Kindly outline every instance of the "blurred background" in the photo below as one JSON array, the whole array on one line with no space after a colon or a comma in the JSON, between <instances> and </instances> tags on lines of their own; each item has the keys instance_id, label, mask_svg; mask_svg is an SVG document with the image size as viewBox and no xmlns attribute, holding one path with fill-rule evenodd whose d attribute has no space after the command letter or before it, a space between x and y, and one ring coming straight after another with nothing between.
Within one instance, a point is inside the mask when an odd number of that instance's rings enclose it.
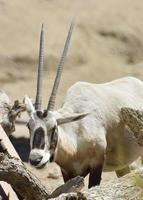
<instances>
[{"instance_id":1,"label":"blurred background","mask_svg":"<svg viewBox=\"0 0 143 200\"><path fill-rule=\"evenodd\" d=\"M85 81L99 83L109 81L124 76L131 75L143 79L143 0L132 0L77 0L26 0L22 1L16 0L0 0L0 88L6 91L12 101L16 99L22 100L24 95L27 94L34 99L35 95L37 61L38 57L39 39L41 24L44 23L45 27L45 56L44 71L43 94L43 108L46 107L51 90L56 70L57 63L61 54L63 48L69 25L73 17L76 17L76 25L73 34L67 59L64 68L56 103L57 109L61 104L62 100L66 91L71 85L77 81ZM29 137L28 130L24 127L19 126L14 134L17 137ZM45 183L49 184L49 180L54 181L54 178L47 179L47 169L43 172L35 170L35 172L41 179ZM49 174L54 169L53 176L57 173L62 181L59 169L53 167L51 164ZM20 148L26 151L26 147L20 142ZM56 180L56 184L61 183Z\"/></svg>"}]
</instances>

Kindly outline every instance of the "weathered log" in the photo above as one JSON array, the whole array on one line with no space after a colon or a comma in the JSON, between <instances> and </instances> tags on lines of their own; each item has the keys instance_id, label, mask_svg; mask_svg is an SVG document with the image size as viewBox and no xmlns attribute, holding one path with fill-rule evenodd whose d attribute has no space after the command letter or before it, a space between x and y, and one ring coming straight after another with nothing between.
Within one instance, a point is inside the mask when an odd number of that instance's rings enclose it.
<instances>
[{"instance_id":1,"label":"weathered log","mask_svg":"<svg viewBox=\"0 0 143 200\"><path fill-rule=\"evenodd\" d=\"M7 183L3 181L0 181L0 194L3 198L3 199L7 200L5 199L14 200L18 200L18 197L17 196L11 187L10 184ZM10 141L7 135L4 131L0 125L0 140L3 140L4 144L7 148L7 150L11 156L15 156L15 157L20 159L18 155ZM7 199L6 197L7 195Z\"/></svg>"},{"instance_id":2,"label":"weathered log","mask_svg":"<svg viewBox=\"0 0 143 200\"><path fill-rule=\"evenodd\" d=\"M121 178L116 178L107 182L101 183L101 185L100 186L92 187L92 188L81 193L77 193L63 194L56 198L50 199L53 200L98 200L142 200L143 198L143 168L140 169L135 171Z\"/></svg>"},{"instance_id":3,"label":"weathered log","mask_svg":"<svg viewBox=\"0 0 143 200\"><path fill-rule=\"evenodd\" d=\"M48 198L50 194L50 190L48 193L48 189L45 188L41 183L38 178L37 178L29 171L27 169L21 162L20 160L9 156L3 153L0 153L0 180L2 180L9 183L15 190L18 193L27 200L39 200L43 199L43 200Z\"/></svg>"},{"instance_id":4,"label":"weathered log","mask_svg":"<svg viewBox=\"0 0 143 200\"><path fill-rule=\"evenodd\" d=\"M76 177L70 180L64 184L58 187L50 196L50 198L53 198L58 196L63 193L68 193L75 192L75 193L80 191L84 186L84 178L79 176Z\"/></svg>"},{"instance_id":5,"label":"weathered log","mask_svg":"<svg viewBox=\"0 0 143 200\"><path fill-rule=\"evenodd\" d=\"M9 137L12 133L13 132L15 131L15 125L16 119L19 115L20 116L21 113L25 111L25 105L21 103L17 100L15 101L13 106L9 105L6 104L5 107L7 106L7 110L6 114L2 117L1 124L4 130Z\"/></svg>"}]
</instances>

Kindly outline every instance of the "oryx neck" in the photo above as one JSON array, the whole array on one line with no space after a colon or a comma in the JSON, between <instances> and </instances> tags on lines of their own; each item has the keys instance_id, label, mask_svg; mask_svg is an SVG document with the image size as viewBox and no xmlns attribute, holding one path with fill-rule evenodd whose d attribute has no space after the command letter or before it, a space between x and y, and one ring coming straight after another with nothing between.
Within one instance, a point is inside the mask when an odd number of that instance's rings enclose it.
<instances>
[{"instance_id":1,"label":"oryx neck","mask_svg":"<svg viewBox=\"0 0 143 200\"><path fill-rule=\"evenodd\" d=\"M58 126L58 142L55 154L55 162L61 166L61 164L65 163L67 159L68 161L70 157L72 159L76 153L77 151L77 137L75 133L72 133L69 129L69 132L65 131L67 130L61 126ZM68 125L63 125L66 126Z\"/></svg>"}]
</instances>

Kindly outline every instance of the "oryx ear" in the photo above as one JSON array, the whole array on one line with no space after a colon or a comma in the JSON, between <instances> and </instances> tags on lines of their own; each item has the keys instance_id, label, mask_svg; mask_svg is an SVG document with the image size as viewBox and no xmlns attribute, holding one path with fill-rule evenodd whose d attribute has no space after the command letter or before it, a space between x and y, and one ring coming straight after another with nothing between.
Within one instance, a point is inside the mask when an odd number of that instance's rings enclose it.
<instances>
[{"instance_id":1,"label":"oryx ear","mask_svg":"<svg viewBox=\"0 0 143 200\"><path fill-rule=\"evenodd\" d=\"M74 114L70 116L68 116L61 118L57 119L57 125L59 125L72 122L83 119L85 117L91 113L81 113L79 114Z\"/></svg>"},{"instance_id":2,"label":"oryx ear","mask_svg":"<svg viewBox=\"0 0 143 200\"><path fill-rule=\"evenodd\" d=\"M35 112L35 108L34 107L31 99L26 95L25 94L23 101L24 105L25 103L26 109L27 111L30 116L33 115L31 114Z\"/></svg>"}]
</instances>

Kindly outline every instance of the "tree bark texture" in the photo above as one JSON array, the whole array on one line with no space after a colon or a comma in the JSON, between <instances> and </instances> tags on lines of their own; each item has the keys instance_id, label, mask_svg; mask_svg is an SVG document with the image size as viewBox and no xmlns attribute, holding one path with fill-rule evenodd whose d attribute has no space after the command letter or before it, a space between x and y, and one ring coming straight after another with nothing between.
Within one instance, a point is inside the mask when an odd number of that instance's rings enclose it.
<instances>
[{"instance_id":1,"label":"tree bark texture","mask_svg":"<svg viewBox=\"0 0 143 200\"><path fill-rule=\"evenodd\" d=\"M121 178L117 178L107 182L101 183L101 185L100 186L92 187L91 189L84 191L81 193L77 193L63 194L56 198L50 199L53 200L97 200L142 200L143 198L143 168L140 169L135 171Z\"/></svg>"},{"instance_id":2,"label":"tree bark texture","mask_svg":"<svg viewBox=\"0 0 143 200\"><path fill-rule=\"evenodd\" d=\"M37 178L23 165L19 159L12 157L3 153L0 153L0 180L2 180L8 182L14 189L14 190L27 200L44 200L48 198L50 194L50 191L42 185L38 178Z\"/></svg>"}]
</instances>

